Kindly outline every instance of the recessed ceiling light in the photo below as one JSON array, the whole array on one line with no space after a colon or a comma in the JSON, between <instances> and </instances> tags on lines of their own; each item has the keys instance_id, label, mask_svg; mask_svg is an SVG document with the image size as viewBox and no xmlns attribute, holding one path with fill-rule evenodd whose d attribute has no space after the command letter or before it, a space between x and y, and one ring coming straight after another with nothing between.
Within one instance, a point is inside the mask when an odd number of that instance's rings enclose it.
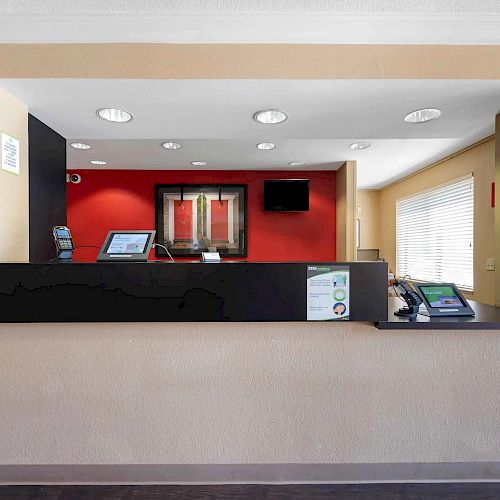
<instances>
[{"instance_id":1,"label":"recessed ceiling light","mask_svg":"<svg viewBox=\"0 0 500 500\"><path fill-rule=\"evenodd\" d=\"M349 147L354 150L361 150L369 148L372 145L368 142L357 142L350 144Z\"/></svg>"},{"instance_id":2,"label":"recessed ceiling light","mask_svg":"<svg viewBox=\"0 0 500 500\"><path fill-rule=\"evenodd\" d=\"M181 149L182 147L182 145L178 143L174 142L164 142L163 144L162 142L162 147L166 148L164 149L174 150Z\"/></svg>"},{"instance_id":3,"label":"recessed ceiling light","mask_svg":"<svg viewBox=\"0 0 500 500\"><path fill-rule=\"evenodd\" d=\"M91 160L90 163L94 165L106 165L107 163L108 162L96 160Z\"/></svg>"},{"instance_id":4,"label":"recessed ceiling light","mask_svg":"<svg viewBox=\"0 0 500 500\"><path fill-rule=\"evenodd\" d=\"M267 124L276 124L284 122L287 118L287 114L281 110L275 109L269 109L267 110L263 110L259 111L254 114L254 120L260 123Z\"/></svg>"},{"instance_id":5,"label":"recessed ceiling light","mask_svg":"<svg viewBox=\"0 0 500 500\"><path fill-rule=\"evenodd\" d=\"M123 123L130 121L132 119L132 115L128 112L120 109L112 108L104 108L97 110L97 115L101 118L110 122Z\"/></svg>"},{"instance_id":6,"label":"recessed ceiling light","mask_svg":"<svg viewBox=\"0 0 500 500\"><path fill-rule=\"evenodd\" d=\"M85 150L91 149L91 146L87 144L78 142L74 142L70 144L70 146L76 149Z\"/></svg>"},{"instance_id":7,"label":"recessed ceiling light","mask_svg":"<svg viewBox=\"0 0 500 500\"><path fill-rule=\"evenodd\" d=\"M434 108L427 108L423 109L416 110L408 114L404 117L404 121L408 123L422 123L437 119L441 116L442 112L441 110Z\"/></svg>"},{"instance_id":8,"label":"recessed ceiling light","mask_svg":"<svg viewBox=\"0 0 500 500\"><path fill-rule=\"evenodd\" d=\"M263 143L259 143L256 147L260 150L271 150L275 148L276 148L276 144L269 142L264 142Z\"/></svg>"},{"instance_id":9,"label":"recessed ceiling light","mask_svg":"<svg viewBox=\"0 0 500 500\"><path fill-rule=\"evenodd\" d=\"M301 166L306 164L306 162L302 161L293 161L288 163L290 164L288 165L293 166Z\"/></svg>"},{"instance_id":10,"label":"recessed ceiling light","mask_svg":"<svg viewBox=\"0 0 500 500\"><path fill-rule=\"evenodd\" d=\"M203 166L207 165L207 162L203 161L193 161L192 160L191 165L196 166Z\"/></svg>"}]
</instances>

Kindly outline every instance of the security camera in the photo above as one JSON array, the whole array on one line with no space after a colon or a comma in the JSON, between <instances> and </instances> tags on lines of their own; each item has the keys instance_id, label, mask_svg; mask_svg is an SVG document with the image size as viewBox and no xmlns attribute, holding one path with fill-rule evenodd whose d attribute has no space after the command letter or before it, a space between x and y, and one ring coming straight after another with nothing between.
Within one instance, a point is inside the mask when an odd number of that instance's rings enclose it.
<instances>
[{"instance_id":1,"label":"security camera","mask_svg":"<svg viewBox=\"0 0 500 500\"><path fill-rule=\"evenodd\" d=\"M81 176L78 174L69 174L68 179L69 177L69 182L73 184L79 184L81 181Z\"/></svg>"}]
</instances>

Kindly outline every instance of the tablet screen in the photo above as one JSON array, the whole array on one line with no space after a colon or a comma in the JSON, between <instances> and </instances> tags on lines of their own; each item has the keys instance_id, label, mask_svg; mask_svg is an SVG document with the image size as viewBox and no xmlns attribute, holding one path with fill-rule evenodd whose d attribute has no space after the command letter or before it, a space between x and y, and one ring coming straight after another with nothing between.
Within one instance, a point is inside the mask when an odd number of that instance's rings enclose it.
<instances>
[{"instance_id":1,"label":"tablet screen","mask_svg":"<svg viewBox=\"0 0 500 500\"><path fill-rule=\"evenodd\" d=\"M106 253L111 254L140 254L144 253L150 234L148 233L114 233L111 238Z\"/></svg>"},{"instance_id":2,"label":"tablet screen","mask_svg":"<svg viewBox=\"0 0 500 500\"><path fill-rule=\"evenodd\" d=\"M421 292L429 304L430 307L441 308L451 307L449 308L465 307L460 298L451 286L418 286Z\"/></svg>"}]
</instances>

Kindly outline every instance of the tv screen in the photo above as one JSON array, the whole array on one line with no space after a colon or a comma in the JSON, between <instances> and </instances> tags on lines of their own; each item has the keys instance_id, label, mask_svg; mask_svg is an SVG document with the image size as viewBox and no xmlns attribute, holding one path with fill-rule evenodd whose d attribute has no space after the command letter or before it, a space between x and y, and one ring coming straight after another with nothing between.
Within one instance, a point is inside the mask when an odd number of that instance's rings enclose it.
<instances>
[{"instance_id":1,"label":"tv screen","mask_svg":"<svg viewBox=\"0 0 500 500\"><path fill-rule=\"evenodd\" d=\"M264 180L264 211L309 211L309 179L287 179L285 180Z\"/></svg>"}]
</instances>

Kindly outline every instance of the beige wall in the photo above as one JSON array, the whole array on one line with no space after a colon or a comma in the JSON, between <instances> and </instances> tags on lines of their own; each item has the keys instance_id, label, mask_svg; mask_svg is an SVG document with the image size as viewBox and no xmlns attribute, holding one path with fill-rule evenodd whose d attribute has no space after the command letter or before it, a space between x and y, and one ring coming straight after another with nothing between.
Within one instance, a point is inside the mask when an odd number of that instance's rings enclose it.
<instances>
[{"instance_id":1,"label":"beige wall","mask_svg":"<svg viewBox=\"0 0 500 500\"><path fill-rule=\"evenodd\" d=\"M29 227L28 180L28 111L25 105L0 88L0 130L20 140L20 176L0 169L0 262L15 261L29 261Z\"/></svg>"},{"instance_id":2,"label":"beige wall","mask_svg":"<svg viewBox=\"0 0 500 500\"><path fill-rule=\"evenodd\" d=\"M379 232L380 228L379 213L379 191L375 190L357 190L356 209L356 216L360 223L360 248L365 249L375 249L379 248Z\"/></svg>"},{"instance_id":3,"label":"beige wall","mask_svg":"<svg viewBox=\"0 0 500 500\"><path fill-rule=\"evenodd\" d=\"M497 114L495 122L495 172L494 176L495 180L495 237L495 260L496 264L495 275L495 304L500 307L500 114Z\"/></svg>"},{"instance_id":4,"label":"beige wall","mask_svg":"<svg viewBox=\"0 0 500 500\"><path fill-rule=\"evenodd\" d=\"M259 79L431 79L500 79L500 45L465 46L457 45L374 45L270 44L156 44L152 43L108 44L62 44L0 44L0 76L7 78L144 78L188 79L192 78Z\"/></svg>"},{"instance_id":5,"label":"beige wall","mask_svg":"<svg viewBox=\"0 0 500 500\"><path fill-rule=\"evenodd\" d=\"M464 176L471 173L474 175L474 201L475 205L474 226L474 293L469 295L472 299L489 304L495 304L495 273L486 269L486 258L495 256L494 229L494 210L491 206L491 184L494 180L495 164L495 139L490 140L436 165L428 169L417 173L380 191L379 195L380 242L381 256L387 260L391 270L395 272L396 262L396 219L395 208L396 200L428 189Z\"/></svg>"},{"instance_id":6,"label":"beige wall","mask_svg":"<svg viewBox=\"0 0 500 500\"><path fill-rule=\"evenodd\" d=\"M356 261L355 223L356 201L356 182L357 166L355 161L347 161L344 165L337 170L335 179L336 191L336 261Z\"/></svg>"},{"instance_id":7,"label":"beige wall","mask_svg":"<svg viewBox=\"0 0 500 500\"><path fill-rule=\"evenodd\" d=\"M500 461L500 369L500 337L497 331L381 331L366 323L236 323L23 324L0 326L0 464L132 464L339 463L446 462Z\"/></svg>"}]
</instances>

